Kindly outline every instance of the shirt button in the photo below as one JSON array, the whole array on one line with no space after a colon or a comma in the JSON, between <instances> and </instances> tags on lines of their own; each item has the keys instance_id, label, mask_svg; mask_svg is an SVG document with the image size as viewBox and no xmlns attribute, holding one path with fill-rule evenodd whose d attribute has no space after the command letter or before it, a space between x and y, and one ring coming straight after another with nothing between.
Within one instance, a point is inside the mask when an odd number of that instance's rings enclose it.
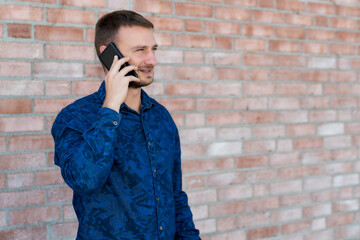
<instances>
[{"instance_id":1,"label":"shirt button","mask_svg":"<svg viewBox=\"0 0 360 240\"><path fill-rule=\"evenodd\" d=\"M158 172L156 171L158 170L154 169L154 173Z\"/></svg>"},{"instance_id":2,"label":"shirt button","mask_svg":"<svg viewBox=\"0 0 360 240\"><path fill-rule=\"evenodd\" d=\"M148 140L148 145L151 146L151 142L149 141Z\"/></svg>"},{"instance_id":3,"label":"shirt button","mask_svg":"<svg viewBox=\"0 0 360 240\"><path fill-rule=\"evenodd\" d=\"M113 121L113 125L115 126L119 124L118 123L117 121Z\"/></svg>"},{"instance_id":4,"label":"shirt button","mask_svg":"<svg viewBox=\"0 0 360 240\"><path fill-rule=\"evenodd\" d=\"M161 225L159 228L162 232L163 228Z\"/></svg>"},{"instance_id":5,"label":"shirt button","mask_svg":"<svg viewBox=\"0 0 360 240\"><path fill-rule=\"evenodd\" d=\"M157 199L158 203L159 201L159 196Z\"/></svg>"}]
</instances>

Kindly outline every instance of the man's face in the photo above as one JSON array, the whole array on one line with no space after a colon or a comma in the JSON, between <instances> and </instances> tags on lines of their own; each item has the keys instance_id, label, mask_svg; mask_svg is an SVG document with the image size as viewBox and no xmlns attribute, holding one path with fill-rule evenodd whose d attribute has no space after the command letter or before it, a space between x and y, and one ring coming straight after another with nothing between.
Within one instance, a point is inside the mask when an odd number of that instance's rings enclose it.
<instances>
[{"instance_id":1,"label":"man's face","mask_svg":"<svg viewBox=\"0 0 360 240\"><path fill-rule=\"evenodd\" d=\"M140 26L134 26L130 27L121 27L118 32L116 40L114 42L119 49L122 54L131 58L129 62L130 65L133 65L138 67L137 73L140 80L140 83L133 82L133 87L141 87L146 86L152 83L154 79L154 68L157 63L155 55L155 50L157 50L157 45L154 38L153 30L149 28L145 28Z\"/></svg>"}]
</instances>

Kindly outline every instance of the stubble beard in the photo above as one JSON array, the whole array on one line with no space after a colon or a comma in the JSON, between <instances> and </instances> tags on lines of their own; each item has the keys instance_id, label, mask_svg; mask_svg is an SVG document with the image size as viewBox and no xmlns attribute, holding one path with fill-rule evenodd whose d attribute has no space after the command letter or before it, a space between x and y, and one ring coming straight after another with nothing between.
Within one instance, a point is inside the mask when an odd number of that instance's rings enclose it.
<instances>
[{"instance_id":1,"label":"stubble beard","mask_svg":"<svg viewBox=\"0 0 360 240\"><path fill-rule=\"evenodd\" d=\"M132 88L139 88L147 86L151 84L154 80L154 66L150 65L146 65L148 66L143 66L139 67L138 73L137 73L139 77L140 81L141 82L130 82L129 87ZM146 71L150 70L152 71L151 75L145 76L141 76L141 71Z\"/></svg>"}]
</instances>

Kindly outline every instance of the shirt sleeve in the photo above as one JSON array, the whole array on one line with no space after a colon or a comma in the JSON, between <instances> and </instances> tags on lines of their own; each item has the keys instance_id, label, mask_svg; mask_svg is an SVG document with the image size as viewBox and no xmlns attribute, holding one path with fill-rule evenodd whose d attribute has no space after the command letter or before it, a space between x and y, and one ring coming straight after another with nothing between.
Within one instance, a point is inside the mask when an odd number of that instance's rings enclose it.
<instances>
[{"instance_id":1,"label":"shirt sleeve","mask_svg":"<svg viewBox=\"0 0 360 240\"><path fill-rule=\"evenodd\" d=\"M90 193L99 190L105 183L110 173L113 164L114 148L114 142L117 136L116 130L120 123L121 115L115 111L108 108L101 108L98 113L94 122L89 128L84 129L84 123L76 118L72 113L67 112L59 115L54 123L51 131L55 142L55 164L61 168L61 173L65 181L75 192Z\"/></svg>"},{"instance_id":2,"label":"shirt sleeve","mask_svg":"<svg viewBox=\"0 0 360 240\"><path fill-rule=\"evenodd\" d=\"M190 208L188 204L188 198L186 193L182 189L182 183L181 160L181 152L180 141L178 131L176 131L175 148L175 155L173 175L173 184L175 200L175 206L176 228L176 233L175 240L200 240L199 234L199 230L196 229L193 220L193 216Z\"/></svg>"}]
</instances>

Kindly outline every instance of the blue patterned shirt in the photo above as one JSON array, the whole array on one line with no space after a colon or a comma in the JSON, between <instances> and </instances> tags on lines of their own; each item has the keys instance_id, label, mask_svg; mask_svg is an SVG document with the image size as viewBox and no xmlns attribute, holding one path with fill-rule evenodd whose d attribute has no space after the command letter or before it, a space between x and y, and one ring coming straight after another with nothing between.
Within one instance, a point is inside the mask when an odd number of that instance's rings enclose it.
<instances>
[{"instance_id":1,"label":"blue patterned shirt","mask_svg":"<svg viewBox=\"0 0 360 240\"><path fill-rule=\"evenodd\" d=\"M78 100L63 109L58 115L52 128L52 133L55 143L55 164L60 166L62 175L65 181L73 190L73 204L79 223L77 239L96 240L118 239L125 240L145 240L200 239L199 232L194 225L186 193L182 189L180 146L178 131L168 111L161 105L141 90L141 113L139 114L123 104L120 109L120 113L102 106L105 96L105 85L104 81L98 91L93 94Z\"/></svg>"}]
</instances>

